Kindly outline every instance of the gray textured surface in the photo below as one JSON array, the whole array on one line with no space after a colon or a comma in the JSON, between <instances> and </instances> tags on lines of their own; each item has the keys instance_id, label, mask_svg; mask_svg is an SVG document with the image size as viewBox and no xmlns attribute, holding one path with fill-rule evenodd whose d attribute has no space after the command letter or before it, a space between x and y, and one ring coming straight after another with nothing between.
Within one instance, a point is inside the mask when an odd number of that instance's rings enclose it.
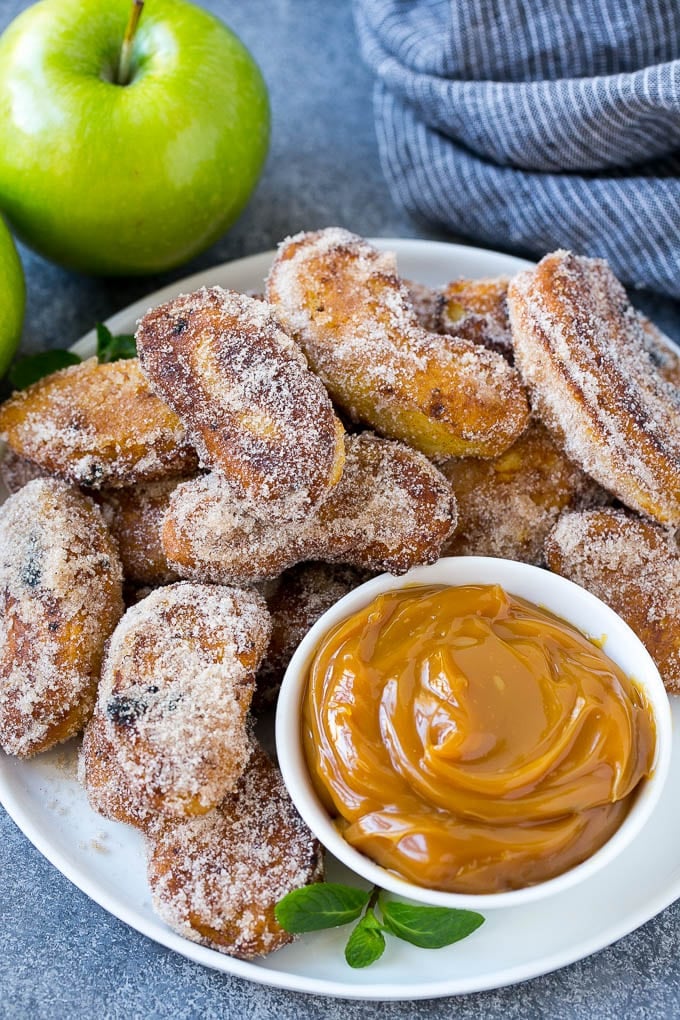
<instances>
[{"instance_id":1,"label":"gray textured surface","mask_svg":"<svg viewBox=\"0 0 680 1020\"><path fill-rule=\"evenodd\" d=\"M406 1004L374 1004L307 997L270 989L208 971L161 948L102 911L48 864L0 809L0 1018L178 1018L304 1018L413 1017L508 1018L539 1017L569 1018L672 1017L680 1014L680 903L637 932L590 959L524 985L460 999ZM366 234L441 237L439 232L408 219L389 199L378 164L370 107L370 80L359 60L348 5L337 0L250 0L245 4L213 1L207 5L223 15L255 53L271 89L274 124L273 146L265 175L246 213L226 238L174 276L267 248L289 232L336 222ZM22 250L28 283L28 311L24 342L25 350L70 343L100 320L173 277L125 281L95 281L63 271ZM672 303L655 301L647 305L673 336L680 336L680 315ZM0 0L0 29L26 5L16 0Z\"/></svg>"}]
</instances>

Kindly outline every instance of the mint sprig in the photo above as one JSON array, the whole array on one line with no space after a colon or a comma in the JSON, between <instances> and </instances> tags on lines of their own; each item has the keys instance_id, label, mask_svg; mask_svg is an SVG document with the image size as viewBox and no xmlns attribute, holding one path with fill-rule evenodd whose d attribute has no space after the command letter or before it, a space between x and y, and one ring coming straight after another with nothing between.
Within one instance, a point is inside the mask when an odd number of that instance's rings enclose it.
<instances>
[{"instance_id":1,"label":"mint sprig","mask_svg":"<svg viewBox=\"0 0 680 1020\"><path fill-rule=\"evenodd\" d=\"M62 349L52 349L23 357L14 363L8 372L8 380L15 390L23 390L40 379L58 370L81 362L81 358L76 354L70 351Z\"/></svg>"},{"instance_id":2,"label":"mint sprig","mask_svg":"<svg viewBox=\"0 0 680 1020\"><path fill-rule=\"evenodd\" d=\"M107 363L119 360L132 358L137 356L136 342L134 335L128 334L113 335L105 324L98 322L96 326L97 340L97 356L100 363Z\"/></svg>"},{"instance_id":3,"label":"mint sprig","mask_svg":"<svg viewBox=\"0 0 680 1020\"><path fill-rule=\"evenodd\" d=\"M277 903L274 913L278 922L287 932L297 934L340 926L358 920L350 935L345 948L345 958L350 967L357 968L366 967L381 957L386 947L385 934L394 936L419 947L435 949L452 944L467 937L483 924L484 916L473 911L409 904L389 898L377 886L368 891L338 883L319 883L294 890Z\"/></svg>"},{"instance_id":4,"label":"mint sprig","mask_svg":"<svg viewBox=\"0 0 680 1020\"><path fill-rule=\"evenodd\" d=\"M14 390L22 390L58 370L82 362L81 357L68 349L55 348L21 358L13 364L8 373L8 379ZM135 335L127 334L114 335L102 322L96 323L97 345L96 351L98 360L101 364L137 357Z\"/></svg>"}]
</instances>

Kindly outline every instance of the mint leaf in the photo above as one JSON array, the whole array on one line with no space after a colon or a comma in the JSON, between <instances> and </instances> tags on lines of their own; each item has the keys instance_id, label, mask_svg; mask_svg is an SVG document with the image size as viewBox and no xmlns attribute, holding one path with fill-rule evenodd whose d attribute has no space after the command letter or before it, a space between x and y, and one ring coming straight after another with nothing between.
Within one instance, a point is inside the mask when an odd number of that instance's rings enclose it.
<instances>
[{"instance_id":1,"label":"mint leaf","mask_svg":"<svg viewBox=\"0 0 680 1020\"><path fill-rule=\"evenodd\" d=\"M423 948L440 948L465 938L481 926L485 919L478 912L429 906L419 906L391 900L387 900L381 897L379 903L385 927L392 933L403 940Z\"/></svg>"},{"instance_id":2,"label":"mint leaf","mask_svg":"<svg viewBox=\"0 0 680 1020\"><path fill-rule=\"evenodd\" d=\"M350 967L357 969L367 967L381 957L385 949L385 940L379 923L371 911L361 919L352 932L345 947L345 958Z\"/></svg>"},{"instance_id":3,"label":"mint leaf","mask_svg":"<svg viewBox=\"0 0 680 1020\"><path fill-rule=\"evenodd\" d=\"M465 938L482 925L485 917L473 911L414 905L384 898L377 886L368 891L337 883L322 882L294 890L281 899L275 907L275 915L278 922L286 931L296 934L343 925L360 918L349 938L345 948L345 960L353 968L366 968L383 955L386 945L384 932L423 948L437 949ZM374 910L376 903L382 915L380 921Z\"/></svg>"},{"instance_id":4,"label":"mint leaf","mask_svg":"<svg viewBox=\"0 0 680 1020\"><path fill-rule=\"evenodd\" d=\"M317 883L291 891L275 905L275 916L277 921L285 931L296 934L339 926L350 922L359 917L370 897L370 892L337 883Z\"/></svg>"},{"instance_id":5,"label":"mint leaf","mask_svg":"<svg viewBox=\"0 0 680 1020\"><path fill-rule=\"evenodd\" d=\"M136 342L134 335L128 334L113 335L105 324L98 322L96 326L97 340L97 357L100 363L107 363L119 360L132 358L137 356Z\"/></svg>"},{"instance_id":6,"label":"mint leaf","mask_svg":"<svg viewBox=\"0 0 680 1020\"><path fill-rule=\"evenodd\" d=\"M62 349L53 349L24 357L15 362L10 369L8 377L10 383L16 390L22 390L42 378L58 370L81 362L81 358L76 354L70 351Z\"/></svg>"},{"instance_id":7,"label":"mint leaf","mask_svg":"<svg viewBox=\"0 0 680 1020\"><path fill-rule=\"evenodd\" d=\"M22 390L42 378L62 368L80 363L82 359L73 351L57 348L21 358L13 364L8 374L8 380L15 389ZM97 323L97 357L100 363L106 363L136 357L137 353L134 335L112 335L109 329L102 323Z\"/></svg>"}]
</instances>

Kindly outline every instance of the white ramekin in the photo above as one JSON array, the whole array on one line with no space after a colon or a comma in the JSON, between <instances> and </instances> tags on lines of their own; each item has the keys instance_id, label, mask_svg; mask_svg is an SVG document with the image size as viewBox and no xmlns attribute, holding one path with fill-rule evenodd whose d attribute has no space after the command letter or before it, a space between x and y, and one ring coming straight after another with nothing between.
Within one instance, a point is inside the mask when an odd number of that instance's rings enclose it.
<instances>
[{"instance_id":1,"label":"white ramekin","mask_svg":"<svg viewBox=\"0 0 680 1020\"><path fill-rule=\"evenodd\" d=\"M358 875L382 888L421 903L478 910L514 906L549 897L579 883L610 863L641 831L658 802L669 771L671 752L671 716L668 698L653 659L628 625L609 607L577 584L540 568L515 561L481 557L445 558L430 566L419 567L400 577L383 575L368 581L341 599L320 618L301 642L287 669L279 696L276 718L276 741L279 763L286 786L301 816L326 849ZM546 882L506 892L476 895L438 891L419 886L378 865L345 841L315 793L307 768L301 740L301 707L308 667L322 638L330 629L386 591L424 584L466 585L473 584L500 584L504 589L554 613L587 636L601 640L604 651L644 691L655 718L657 745L652 775L643 784L625 820L609 840L585 862Z\"/></svg>"}]
</instances>

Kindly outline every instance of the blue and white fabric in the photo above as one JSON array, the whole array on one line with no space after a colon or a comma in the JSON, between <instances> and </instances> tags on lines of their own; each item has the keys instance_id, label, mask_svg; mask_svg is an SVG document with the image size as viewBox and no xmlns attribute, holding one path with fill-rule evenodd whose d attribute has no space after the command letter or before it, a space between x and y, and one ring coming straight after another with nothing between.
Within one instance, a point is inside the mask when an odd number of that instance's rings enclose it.
<instances>
[{"instance_id":1,"label":"blue and white fabric","mask_svg":"<svg viewBox=\"0 0 680 1020\"><path fill-rule=\"evenodd\" d=\"M498 248L538 255L561 246L607 258L623 281L680 297L680 3L662 0L355 0L355 13L363 54L376 76L374 103L382 165L393 194L408 210L464 236Z\"/></svg>"}]
</instances>

